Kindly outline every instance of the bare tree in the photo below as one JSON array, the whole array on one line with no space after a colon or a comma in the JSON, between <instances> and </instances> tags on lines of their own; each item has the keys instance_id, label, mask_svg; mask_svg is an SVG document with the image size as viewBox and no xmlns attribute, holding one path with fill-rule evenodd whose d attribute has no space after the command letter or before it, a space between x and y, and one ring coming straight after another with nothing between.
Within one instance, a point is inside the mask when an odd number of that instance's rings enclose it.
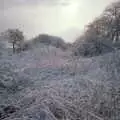
<instances>
[{"instance_id":1,"label":"bare tree","mask_svg":"<svg viewBox=\"0 0 120 120\"><path fill-rule=\"evenodd\" d=\"M120 37L120 1L119 1L117 2L116 2L107 7L104 12L104 15L108 17L109 21L110 21L108 27L107 27L109 30L109 36L111 36L111 38L113 41L113 43L118 42Z\"/></svg>"},{"instance_id":2,"label":"bare tree","mask_svg":"<svg viewBox=\"0 0 120 120\"><path fill-rule=\"evenodd\" d=\"M22 44L24 40L24 37L23 32L22 32L18 29L9 29L5 32L5 36L8 38L8 42L11 43L12 43L13 53L15 53L16 49L17 49L21 50Z\"/></svg>"},{"instance_id":3,"label":"bare tree","mask_svg":"<svg viewBox=\"0 0 120 120\"><path fill-rule=\"evenodd\" d=\"M120 44L120 1L117 2L113 3L104 10L103 14L102 14L92 22L88 25L87 25L84 33L75 44L77 47L75 45L75 54L77 50L78 55L79 54L83 53L84 56L89 56L98 55L103 53L110 52L114 50L119 49L120 45L119 42ZM83 42L81 44L81 41L85 41Z\"/></svg>"}]
</instances>

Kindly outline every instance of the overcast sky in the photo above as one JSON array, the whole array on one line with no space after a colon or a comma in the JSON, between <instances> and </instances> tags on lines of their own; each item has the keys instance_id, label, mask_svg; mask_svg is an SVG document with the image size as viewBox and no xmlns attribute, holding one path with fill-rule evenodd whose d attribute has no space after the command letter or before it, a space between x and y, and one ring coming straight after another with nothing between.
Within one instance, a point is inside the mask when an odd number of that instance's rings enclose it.
<instances>
[{"instance_id":1,"label":"overcast sky","mask_svg":"<svg viewBox=\"0 0 120 120\"><path fill-rule=\"evenodd\" d=\"M33 37L41 33L46 33L63 37L65 40L70 42L75 40L80 34L84 27L86 25L90 22L96 17L100 15L107 5L109 5L112 1L116 1L114 0L0 0L0 32L1 32L9 28L18 28L24 31L25 35L29 38Z\"/></svg>"}]
</instances>

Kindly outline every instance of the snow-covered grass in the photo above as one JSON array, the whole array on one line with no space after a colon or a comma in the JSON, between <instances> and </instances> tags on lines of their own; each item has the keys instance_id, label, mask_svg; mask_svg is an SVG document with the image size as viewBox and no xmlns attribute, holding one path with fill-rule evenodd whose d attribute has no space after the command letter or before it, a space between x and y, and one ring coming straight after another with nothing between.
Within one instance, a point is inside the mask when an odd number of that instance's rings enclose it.
<instances>
[{"instance_id":1,"label":"snow-covered grass","mask_svg":"<svg viewBox=\"0 0 120 120\"><path fill-rule=\"evenodd\" d=\"M111 101L111 89L113 93L117 93L118 89L120 85L119 67L120 56L120 52L112 53L97 57L89 58L73 58L70 53L70 51L62 51L61 49L57 48L40 45L36 48L32 49L28 51L10 56L3 55L0 61L1 68L0 69L0 74L4 79L1 78L1 81L4 87L0 87L0 105L4 105L6 106L10 105L14 107L20 108L15 111L15 112L11 114L9 113L5 113L4 109L1 108L0 115L5 120L87 120L85 119L92 120L102 120L106 119L113 120L119 120L117 118L119 114L119 103L117 108L112 108L114 115L107 115L111 113L110 106L116 99ZM117 98L118 102L120 100L118 96L112 98ZM9 90L7 89L9 84ZM113 91L114 87L116 90ZM113 84L115 80L115 84ZM116 118L113 116L117 116Z\"/></svg>"}]
</instances>

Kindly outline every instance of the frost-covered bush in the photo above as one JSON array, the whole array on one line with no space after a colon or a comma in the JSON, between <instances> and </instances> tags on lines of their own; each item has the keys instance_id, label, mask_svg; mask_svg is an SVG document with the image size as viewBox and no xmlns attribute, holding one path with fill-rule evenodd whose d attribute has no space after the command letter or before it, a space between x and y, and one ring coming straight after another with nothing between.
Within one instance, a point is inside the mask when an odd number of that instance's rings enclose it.
<instances>
[{"instance_id":1,"label":"frost-covered bush","mask_svg":"<svg viewBox=\"0 0 120 120\"><path fill-rule=\"evenodd\" d=\"M4 63L4 62L0 64L0 84L1 88L5 88L10 90L11 89L15 89L16 87L16 81L17 83L16 77L16 73L13 72L15 71L13 71L15 67L13 66L9 63Z\"/></svg>"},{"instance_id":2,"label":"frost-covered bush","mask_svg":"<svg viewBox=\"0 0 120 120\"><path fill-rule=\"evenodd\" d=\"M62 38L54 36L51 36L46 34L42 34L38 36L31 41L32 45L35 45L36 43L36 45L40 43L44 44L45 45L49 45L53 46L57 48L60 48L64 50L65 49L67 49L67 45Z\"/></svg>"},{"instance_id":3,"label":"frost-covered bush","mask_svg":"<svg viewBox=\"0 0 120 120\"><path fill-rule=\"evenodd\" d=\"M120 90L119 92L120 88L119 87L117 88L109 86L110 87L106 86L105 82L104 83L95 86L97 87L94 88L93 95L91 96L91 100L88 102L90 102L88 106L89 106L90 109L91 107L92 112L93 110L95 114L102 117L103 118L113 120L118 120L118 119L120 116Z\"/></svg>"},{"instance_id":4,"label":"frost-covered bush","mask_svg":"<svg viewBox=\"0 0 120 120\"><path fill-rule=\"evenodd\" d=\"M108 80L114 82L112 83L117 85L116 82L119 82L120 78L120 73L119 75L120 71L120 51L116 51L116 52L108 54L108 55L101 57L99 61L100 61L100 67L106 71L106 75L108 76Z\"/></svg>"},{"instance_id":5,"label":"frost-covered bush","mask_svg":"<svg viewBox=\"0 0 120 120\"><path fill-rule=\"evenodd\" d=\"M96 50L95 45L91 43L80 43L78 44L74 46L73 45L73 49L72 52L73 50L73 55L78 56L93 56L95 54Z\"/></svg>"},{"instance_id":6,"label":"frost-covered bush","mask_svg":"<svg viewBox=\"0 0 120 120\"><path fill-rule=\"evenodd\" d=\"M106 53L109 53L115 50L112 44L108 43L110 42L106 40L98 40L96 39L92 40L92 38L84 38L84 41L81 40L81 39L77 41L73 44L73 48L72 49L73 55L78 56L83 56L87 57L85 56L89 57L102 55Z\"/></svg>"},{"instance_id":7,"label":"frost-covered bush","mask_svg":"<svg viewBox=\"0 0 120 120\"><path fill-rule=\"evenodd\" d=\"M120 116L120 74L120 51L115 51L117 52L110 53L108 54L97 58L97 60L100 66L100 69L104 71L104 74L105 76L103 80L101 75L101 80L100 78L99 83L96 84L93 90L93 95L91 96L90 107L97 115L102 117L103 118L113 120L119 120Z\"/></svg>"},{"instance_id":8,"label":"frost-covered bush","mask_svg":"<svg viewBox=\"0 0 120 120\"><path fill-rule=\"evenodd\" d=\"M12 63L6 62L1 62L0 65L0 89L7 90L9 92L15 93L20 90L24 88L26 85L31 85L29 84L30 82L30 78L26 76L19 75L19 73L15 71L17 68L16 66L11 64Z\"/></svg>"}]
</instances>

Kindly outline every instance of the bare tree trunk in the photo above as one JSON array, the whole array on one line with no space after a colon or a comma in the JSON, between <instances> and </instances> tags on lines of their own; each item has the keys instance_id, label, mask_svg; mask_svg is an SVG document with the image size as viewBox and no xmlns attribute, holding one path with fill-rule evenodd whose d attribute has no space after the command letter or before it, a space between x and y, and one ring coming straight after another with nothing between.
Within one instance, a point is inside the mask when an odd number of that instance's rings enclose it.
<instances>
[{"instance_id":1,"label":"bare tree trunk","mask_svg":"<svg viewBox=\"0 0 120 120\"><path fill-rule=\"evenodd\" d=\"M15 43L13 41L13 53L15 53Z\"/></svg>"},{"instance_id":2,"label":"bare tree trunk","mask_svg":"<svg viewBox=\"0 0 120 120\"><path fill-rule=\"evenodd\" d=\"M119 31L116 31L116 42L120 41L119 40Z\"/></svg>"}]
</instances>

